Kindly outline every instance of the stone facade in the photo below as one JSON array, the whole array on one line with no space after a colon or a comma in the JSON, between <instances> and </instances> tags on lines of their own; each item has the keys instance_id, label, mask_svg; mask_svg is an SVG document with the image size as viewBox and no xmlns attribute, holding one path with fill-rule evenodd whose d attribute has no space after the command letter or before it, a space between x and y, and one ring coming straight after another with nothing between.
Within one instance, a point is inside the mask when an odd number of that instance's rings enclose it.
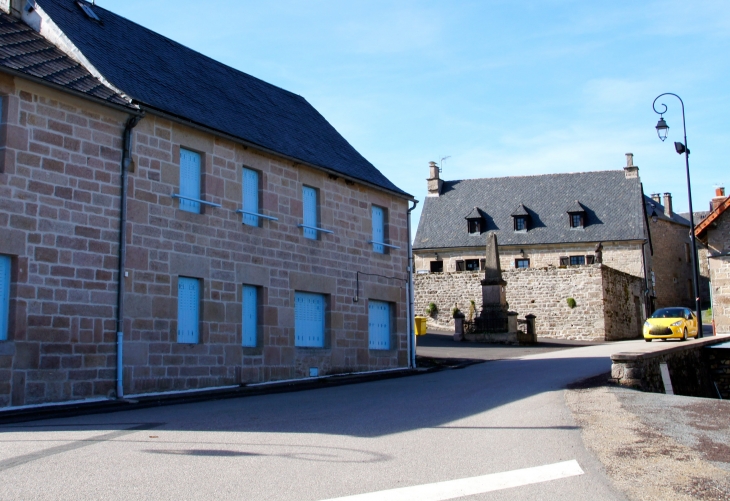
<instances>
[{"instance_id":1,"label":"stone facade","mask_svg":"<svg viewBox=\"0 0 730 501\"><path fill-rule=\"evenodd\" d=\"M712 226L706 229L706 240L708 248L712 298L712 314L715 329L717 333L730 334L730 211L726 210L717 217Z\"/></svg>"},{"instance_id":2,"label":"stone facade","mask_svg":"<svg viewBox=\"0 0 730 501\"><path fill-rule=\"evenodd\" d=\"M507 282L506 293L509 309L518 312L521 317L531 313L536 316L537 336L564 339L611 340L635 338L640 335L644 316L641 299L643 281L639 278L603 265L577 266L503 270L503 278ZM440 311L429 320L433 324L446 327L452 323L451 310L456 303L463 312L468 313L470 300L475 300L478 310L481 300L480 272L440 273L415 275L415 313L422 314L429 303L434 302ZM573 298L576 304L572 309L568 304L567 298Z\"/></svg>"},{"instance_id":3,"label":"stone facade","mask_svg":"<svg viewBox=\"0 0 730 501\"><path fill-rule=\"evenodd\" d=\"M649 222L653 252L651 267L651 274L655 297L655 309L674 306L681 306L695 309L691 242L689 236L690 227L664 219Z\"/></svg>"},{"instance_id":4,"label":"stone facade","mask_svg":"<svg viewBox=\"0 0 730 501\"><path fill-rule=\"evenodd\" d=\"M133 146L129 177L126 239L124 389L128 394L306 377L314 366L320 375L407 366L406 295L407 199L298 164L148 113L132 132ZM3 96L0 190L0 253L12 257L10 320L8 341L0 341L0 407L114 395L115 386L117 281L120 204L120 166L125 113L17 78L0 75L0 92ZM298 348L294 340L294 291L321 293L328 300L325 348ZM201 153L202 163L201 199L223 206L203 208L200 215L180 210L172 194L178 192L180 147ZM177 283L180 276L197 278L201 281L200 339L197 344L177 344ZM240 216L243 166L259 171L262 213L279 218L256 227L243 225ZM393 331L389 350L368 349L368 298L391 302ZM242 284L260 288L260 341L255 349L241 347ZM334 231L314 241L302 237L302 184L319 190L321 227ZM385 208L387 239L401 248L382 255L372 248L371 205ZM356 292L356 271L404 279L396 280L361 276L360 290Z\"/></svg>"},{"instance_id":5,"label":"stone facade","mask_svg":"<svg viewBox=\"0 0 730 501\"><path fill-rule=\"evenodd\" d=\"M597 243L571 243L573 244L539 245L523 246L519 248L512 246L499 246L500 263L503 270L515 269L517 259L529 259L529 267L534 268L542 268L551 266L560 267L560 258L574 256L594 256ZM603 264L623 272L639 277L643 277L644 273L642 253L644 252L642 242L603 242ZM443 266L444 272L455 272L457 260L478 259L483 259L483 247L473 247L471 248L451 248L438 251L438 259L444 262ZM430 271L430 262L436 260L436 252L422 252L414 251L414 261L416 271L421 273ZM483 235L474 235L475 240L483 241Z\"/></svg>"}]
</instances>

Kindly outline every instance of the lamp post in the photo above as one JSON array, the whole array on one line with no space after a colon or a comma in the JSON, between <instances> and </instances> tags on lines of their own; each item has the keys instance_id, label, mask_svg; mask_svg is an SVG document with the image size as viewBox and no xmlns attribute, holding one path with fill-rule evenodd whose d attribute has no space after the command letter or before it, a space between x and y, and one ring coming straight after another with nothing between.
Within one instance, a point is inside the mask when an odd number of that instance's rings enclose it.
<instances>
[{"instance_id":1,"label":"lamp post","mask_svg":"<svg viewBox=\"0 0 730 501\"><path fill-rule=\"evenodd\" d=\"M663 96L669 95L677 98L681 102L684 136L684 143L678 142L674 142L676 153L685 155L686 174L688 194L689 210L691 228L690 235L692 246L695 304L698 326L698 338L703 337L702 327L701 304L699 289L699 268L698 255L694 230L695 226L694 221L692 201L690 177L688 157L690 153L687 142L684 103L680 97L673 93L664 93L656 97L652 105L655 113L660 114L660 118L656 126L657 133L661 141L665 141L667 137L669 127L663 117L667 110L667 106L662 102L663 111L657 110L656 105L657 100Z\"/></svg>"}]
</instances>

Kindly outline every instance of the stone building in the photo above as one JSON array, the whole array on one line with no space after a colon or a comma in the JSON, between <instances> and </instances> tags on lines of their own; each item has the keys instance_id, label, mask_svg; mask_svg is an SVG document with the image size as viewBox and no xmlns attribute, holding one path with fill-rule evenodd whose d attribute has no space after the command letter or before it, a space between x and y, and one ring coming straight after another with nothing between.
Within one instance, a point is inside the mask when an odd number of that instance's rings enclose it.
<instances>
[{"instance_id":1,"label":"stone building","mask_svg":"<svg viewBox=\"0 0 730 501\"><path fill-rule=\"evenodd\" d=\"M711 304L714 328L717 333L730 334L730 197L725 196L725 188L717 188L715 198L711 201L712 212L695 227L695 236L707 247L711 290Z\"/></svg>"},{"instance_id":2,"label":"stone building","mask_svg":"<svg viewBox=\"0 0 730 501\"><path fill-rule=\"evenodd\" d=\"M191 389L408 366L412 355L406 298L409 201L413 198L394 185L365 159L303 98L210 59L96 5L80 2L0 0L0 71L1 120L0 143L0 407L160 391Z\"/></svg>"}]
</instances>

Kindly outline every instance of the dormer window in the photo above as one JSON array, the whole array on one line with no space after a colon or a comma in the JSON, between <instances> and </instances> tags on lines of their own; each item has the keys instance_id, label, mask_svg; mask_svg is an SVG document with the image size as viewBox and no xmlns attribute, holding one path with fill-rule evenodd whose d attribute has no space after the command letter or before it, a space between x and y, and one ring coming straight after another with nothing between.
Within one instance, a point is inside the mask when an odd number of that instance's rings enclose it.
<instances>
[{"instance_id":1,"label":"dormer window","mask_svg":"<svg viewBox=\"0 0 730 501\"><path fill-rule=\"evenodd\" d=\"M523 204L520 204L518 207L511 215L513 218L515 231L528 231L529 213Z\"/></svg>"},{"instance_id":2,"label":"dormer window","mask_svg":"<svg viewBox=\"0 0 730 501\"><path fill-rule=\"evenodd\" d=\"M577 199L574 204L573 204L568 208L567 212L569 216L569 220L570 228L577 229L581 229L585 227L586 217L585 219L586 212L585 208Z\"/></svg>"},{"instance_id":3,"label":"dormer window","mask_svg":"<svg viewBox=\"0 0 730 501\"><path fill-rule=\"evenodd\" d=\"M478 235L486 230L485 226L485 220L483 212L479 208L475 207L472 210L465 218L467 220L468 232L470 234L474 234Z\"/></svg>"}]
</instances>

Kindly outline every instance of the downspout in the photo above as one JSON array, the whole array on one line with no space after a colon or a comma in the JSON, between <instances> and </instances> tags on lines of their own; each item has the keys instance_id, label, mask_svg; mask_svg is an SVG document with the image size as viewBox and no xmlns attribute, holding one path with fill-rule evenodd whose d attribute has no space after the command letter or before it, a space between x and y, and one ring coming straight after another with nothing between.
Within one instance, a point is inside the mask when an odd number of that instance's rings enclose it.
<instances>
[{"instance_id":1,"label":"downspout","mask_svg":"<svg viewBox=\"0 0 730 501\"><path fill-rule=\"evenodd\" d=\"M411 233L411 213L418 204L418 200L412 200L413 204L407 211L407 254L408 264L407 269L408 273L407 300L407 318L408 340L409 368L416 368L416 355L415 334L413 329L415 320L413 317L414 305L414 295L413 264Z\"/></svg>"},{"instance_id":2,"label":"downspout","mask_svg":"<svg viewBox=\"0 0 730 501\"><path fill-rule=\"evenodd\" d=\"M143 117L143 114L130 116L123 133L123 146L121 166L120 218L118 280L117 325L117 355L116 378L116 396L118 400L124 398L123 381L123 340L124 318L124 294L126 250L127 193L128 175L128 169L131 162L131 131Z\"/></svg>"}]
</instances>

